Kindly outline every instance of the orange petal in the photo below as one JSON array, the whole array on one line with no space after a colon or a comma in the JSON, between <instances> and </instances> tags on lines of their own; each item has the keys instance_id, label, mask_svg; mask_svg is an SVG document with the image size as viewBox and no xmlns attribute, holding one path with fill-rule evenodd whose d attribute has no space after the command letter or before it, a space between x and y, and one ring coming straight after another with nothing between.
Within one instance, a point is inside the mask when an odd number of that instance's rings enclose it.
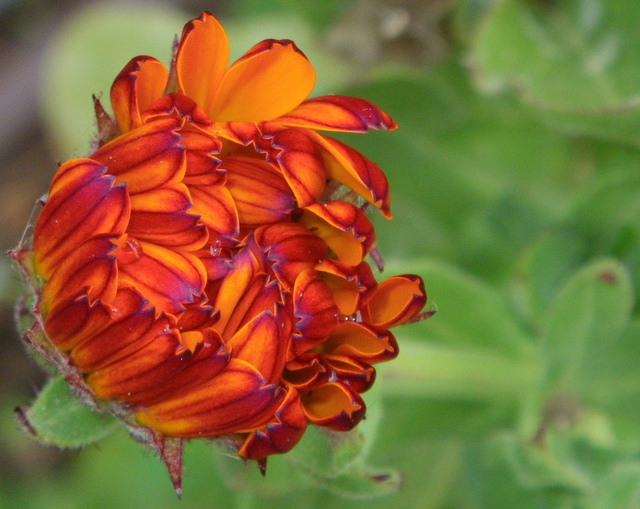
<instances>
[{"instance_id":1,"label":"orange petal","mask_svg":"<svg viewBox=\"0 0 640 509\"><path fill-rule=\"evenodd\" d=\"M340 262L355 266L361 263L364 257L373 244L376 236L372 225L364 213L357 207L349 203L341 201L334 201L326 204L316 203L305 208L299 222L324 240Z\"/></svg>"},{"instance_id":2,"label":"orange petal","mask_svg":"<svg viewBox=\"0 0 640 509\"><path fill-rule=\"evenodd\" d=\"M342 323L335 329L330 337L320 347L322 353L326 354L346 356L371 364L385 361L395 358L398 354L398 347L395 337L387 330L370 324L348 321Z\"/></svg>"},{"instance_id":3,"label":"orange petal","mask_svg":"<svg viewBox=\"0 0 640 509\"><path fill-rule=\"evenodd\" d=\"M301 356L288 362L283 373L283 379L288 384L297 388L300 392L307 391L311 391L324 386L332 375L332 371L327 365L323 356L317 354L309 353Z\"/></svg>"},{"instance_id":4,"label":"orange petal","mask_svg":"<svg viewBox=\"0 0 640 509\"><path fill-rule=\"evenodd\" d=\"M190 129L184 128L179 131L182 137L180 144L186 148L187 156L187 165L184 183L188 185L192 184L197 185L223 185L226 179L224 171L219 170L220 161L216 154L220 152L222 144L219 138L213 136L208 132L204 132L198 129Z\"/></svg>"},{"instance_id":5,"label":"orange petal","mask_svg":"<svg viewBox=\"0 0 640 509\"><path fill-rule=\"evenodd\" d=\"M279 223L259 228L255 231L255 241L264 253L278 279L286 290L290 290L300 272L315 267L322 259L326 258L328 252L326 244L303 226L296 223Z\"/></svg>"},{"instance_id":6,"label":"orange petal","mask_svg":"<svg viewBox=\"0 0 640 509\"><path fill-rule=\"evenodd\" d=\"M330 355L326 357L327 365L330 367L332 378L349 387L354 391L358 393L364 392L371 388L376 378L376 373L374 368L369 364L344 355Z\"/></svg>"},{"instance_id":7,"label":"orange petal","mask_svg":"<svg viewBox=\"0 0 640 509\"><path fill-rule=\"evenodd\" d=\"M321 148L329 177L345 185L364 198L373 205L377 207L386 218L391 219L390 207L389 188L385 175L378 166L354 149L334 139L320 135L312 131L308 131L315 139Z\"/></svg>"},{"instance_id":8,"label":"orange petal","mask_svg":"<svg viewBox=\"0 0 640 509\"><path fill-rule=\"evenodd\" d=\"M180 119L182 125L203 130L207 130L211 128L212 123L204 111L199 107L195 101L188 97L180 94L171 93L161 97L149 106L142 115L142 123L148 123L153 122L163 118L170 117Z\"/></svg>"},{"instance_id":9,"label":"orange petal","mask_svg":"<svg viewBox=\"0 0 640 509\"><path fill-rule=\"evenodd\" d=\"M380 283L368 304L368 309L371 321L380 327L389 328L404 323L418 314L425 304L427 298L422 279L414 275L401 275L388 278Z\"/></svg>"},{"instance_id":10,"label":"orange petal","mask_svg":"<svg viewBox=\"0 0 640 509\"><path fill-rule=\"evenodd\" d=\"M74 300L79 296L86 294L91 302L98 299L108 302L112 301L116 294L118 277L115 259L112 253L115 246L109 238L94 238L83 243L64 260L59 265L43 288L42 295L42 303L45 311L53 309L56 305Z\"/></svg>"},{"instance_id":11,"label":"orange petal","mask_svg":"<svg viewBox=\"0 0 640 509\"><path fill-rule=\"evenodd\" d=\"M340 312L344 315L349 316L354 314L370 299L377 284L370 267L365 261L355 267L339 262L326 259L315 267L322 279L332 291L333 298Z\"/></svg>"},{"instance_id":12,"label":"orange petal","mask_svg":"<svg viewBox=\"0 0 640 509\"><path fill-rule=\"evenodd\" d=\"M206 225L209 230L210 238L210 243L213 244L218 240L224 245L228 244L229 239L238 235L239 231L239 222L238 213L232 196L230 192L225 186L215 184L213 185L190 185L189 189L194 207L194 211L199 215L202 222Z\"/></svg>"},{"instance_id":13,"label":"orange petal","mask_svg":"<svg viewBox=\"0 0 640 509\"><path fill-rule=\"evenodd\" d=\"M208 231L198 216L187 212L192 208L191 198L185 185L179 184L167 186L137 194L131 197L131 214L127 233L137 238L160 245L191 251L199 249L207 243L208 237Z\"/></svg>"},{"instance_id":14,"label":"orange petal","mask_svg":"<svg viewBox=\"0 0 640 509\"><path fill-rule=\"evenodd\" d=\"M305 413L310 422L336 431L348 431L354 428L364 416L366 408L362 398L354 391L340 383L328 383L323 388L300 394Z\"/></svg>"},{"instance_id":15,"label":"orange petal","mask_svg":"<svg viewBox=\"0 0 640 509\"><path fill-rule=\"evenodd\" d=\"M184 437L213 436L256 429L271 421L282 401L278 388L272 385L265 385L264 381L255 368L243 361L234 358L223 371L206 382L188 392L149 407L135 414L137 420L142 424L150 427L168 436Z\"/></svg>"},{"instance_id":16,"label":"orange petal","mask_svg":"<svg viewBox=\"0 0 640 509\"><path fill-rule=\"evenodd\" d=\"M216 18L205 11L201 16L187 23L183 30L176 58L176 72L178 92L191 98L206 112L211 112L213 102L217 97L216 93L228 63L229 55L228 41L224 30Z\"/></svg>"},{"instance_id":17,"label":"orange petal","mask_svg":"<svg viewBox=\"0 0 640 509\"><path fill-rule=\"evenodd\" d=\"M280 172L270 164L262 160L245 157L223 157L219 168L227 171L227 182L226 186L232 196L237 209L241 227L254 227L279 221L285 219L295 207L294 198L291 190Z\"/></svg>"},{"instance_id":18,"label":"orange petal","mask_svg":"<svg viewBox=\"0 0 640 509\"><path fill-rule=\"evenodd\" d=\"M165 185L170 185L178 183L184 178L186 168L185 149L179 144L180 136L175 132L176 120L169 118L156 121L129 132L115 139L101 147L91 158L108 167L108 173L116 176L116 183L125 183L130 194L141 193Z\"/></svg>"},{"instance_id":19,"label":"orange petal","mask_svg":"<svg viewBox=\"0 0 640 509\"><path fill-rule=\"evenodd\" d=\"M322 194L325 188L327 177L322 155L315 144L302 131L291 129L286 129L265 136L270 139L271 147L269 158L278 164L291 189L294 194L299 207L304 207L316 201Z\"/></svg>"},{"instance_id":20,"label":"orange petal","mask_svg":"<svg viewBox=\"0 0 640 509\"><path fill-rule=\"evenodd\" d=\"M75 159L64 164L60 167L53 180L48 198L36 223L33 239L36 268L43 279L49 279L55 267L72 254L82 242L93 236L110 235L119 235L124 233L129 218L130 208L129 199L124 186L113 186L114 178L105 174L105 168L94 161L87 159Z\"/></svg>"},{"instance_id":21,"label":"orange petal","mask_svg":"<svg viewBox=\"0 0 640 509\"><path fill-rule=\"evenodd\" d=\"M244 459L260 460L270 455L288 452L297 444L302 437L307 425L306 417L303 411L298 391L294 388L289 387L285 397L274 416L274 420L259 430L252 432L238 451L238 455Z\"/></svg>"},{"instance_id":22,"label":"orange petal","mask_svg":"<svg viewBox=\"0 0 640 509\"><path fill-rule=\"evenodd\" d=\"M144 242L136 242L134 238L129 237L116 253L118 259L119 275L121 283L128 283L136 288L158 312L176 314L185 310L185 305L194 302L196 296L200 295L204 289L207 275L204 267L197 257L189 253L174 250Z\"/></svg>"},{"instance_id":23,"label":"orange petal","mask_svg":"<svg viewBox=\"0 0 640 509\"><path fill-rule=\"evenodd\" d=\"M246 361L258 370L267 383L275 383L280 379L284 367L286 355L291 335L291 329L285 325L291 320L286 316L282 307L278 307L276 314L266 311L257 316L238 331L226 344L232 349L233 357Z\"/></svg>"},{"instance_id":24,"label":"orange petal","mask_svg":"<svg viewBox=\"0 0 640 509\"><path fill-rule=\"evenodd\" d=\"M256 45L230 66L224 75L211 109L205 108L213 121L228 121L255 122L273 120L298 106L311 93L315 80L315 73L310 63L291 41L286 40L278 41L269 39Z\"/></svg>"},{"instance_id":25,"label":"orange petal","mask_svg":"<svg viewBox=\"0 0 640 509\"><path fill-rule=\"evenodd\" d=\"M168 73L164 65L154 58L146 56L139 56L129 62L115 79L110 92L111 102L120 132L124 133L143 125L141 114L155 101L161 97L167 84Z\"/></svg>"},{"instance_id":26,"label":"orange petal","mask_svg":"<svg viewBox=\"0 0 640 509\"><path fill-rule=\"evenodd\" d=\"M397 128L397 124L385 113L372 103L363 99L338 95L331 95L312 98L307 100L288 113L275 121L280 125L330 131L365 132L374 129L392 130Z\"/></svg>"},{"instance_id":27,"label":"orange petal","mask_svg":"<svg viewBox=\"0 0 640 509\"><path fill-rule=\"evenodd\" d=\"M292 291L296 333L293 338L289 355L289 360L297 357L327 339L338 323L338 308L333 300L332 292L313 269L308 269L300 273L296 280Z\"/></svg>"}]
</instances>

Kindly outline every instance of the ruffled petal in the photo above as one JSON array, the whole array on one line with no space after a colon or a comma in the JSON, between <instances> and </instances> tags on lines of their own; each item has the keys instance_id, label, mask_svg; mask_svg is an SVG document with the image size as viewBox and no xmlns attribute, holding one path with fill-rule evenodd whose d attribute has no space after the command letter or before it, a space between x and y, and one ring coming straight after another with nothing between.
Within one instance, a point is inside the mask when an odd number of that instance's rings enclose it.
<instances>
[{"instance_id":1,"label":"ruffled petal","mask_svg":"<svg viewBox=\"0 0 640 509\"><path fill-rule=\"evenodd\" d=\"M368 302L376 288L377 283L369 265L365 261L355 267L336 261L325 259L315 267L322 279L331 290L335 302L341 314L348 316L352 315Z\"/></svg>"},{"instance_id":2,"label":"ruffled petal","mask_svg":"<svg viewBox=\"0 0 640 509\"><path fill-rule=\"evenodd\" d=\"M310 422L336 431L348 431L354 428L364 416L366 409L364 402L360 396L353 390L341 383L329 383L319 389L301 394L301 398L305 413Z\"/></svg>"},{"instance_id":3,"label":"ruffled petal","mask_svg":"<svg viewBox=\"0 0 640 509\"><path fill-rule=\"evenodd\" d=\"M311 93L315 80L315 71L304 55L291 41L285 40L279 41L270 39L257 44L229 67L223 77L212 107L205 109L213 121L227 121L256 122L272 120L295 108Z\"/></svg>"},{"instance_id":4,"label":"ruffled petal","mask_svg":"<svg viewBox=\"0 0 640 509\"><path fill-rule=\"evenodd\" d=\"M414 275L401 275L385 279L380 283L368 304L369 320L382 328L390 328L403 323L409 320L418 314L425 304L427 298L422 279Z\"/></svg>"},{"instance_id":5,"label":"ruffled petal","mask_svg":"<svg viewBox=\"0 0 640 509\"><path fill-rule=\"evenodd\" d=\"M389 189L388 183L384 174L377 165L351 147L334 139L320 135L312 131L308 131L315 139L321 148L324 158L328 176L345 185L379 209L387 219L391 219Z\"/></svg>"},{"instance_id":6,"label":"ruffled petal","mask_svg":"<svg viewBox=\"0 0 640 509\"><path fill-rule=\"evenodd\" d=\"M288 452L299 442L303 435L307 425L306 417L303 411L298 391L294 388L289 387L285 397L275 414L273 421L262 428L250 434L238 451L238 455L244 459L260 460L270 455Z\"/></svg>"},{"instance_id":7,"label":"ruffled petal","mask_svg":"<svg viewBox=\"0 0 640 509\"><path fill-rule=\"evenodd\" d=\"M201 16L187 23L183 30L176 57L176 72L178 92L191 98L207 113L211 112L218 88L227 66L229 57L229 49L227 37L223 28L213 15L205 11Z\"/></svg>"},{"instance_id":8,"label":"ruffled petal","mask_svg":"<svg viewBox=\"0 0 640 509\"><path fill-rule=\"evenodd\" d=\"M168 72L162 63L152 57L140 56L131 60L118 75L112 85L110 93L111 103L120 132L124 133L141 126L143 122L141 114L155 101L161 97L167 84Z\"/></svg>"},{"instance_id":9,"label":"ruffled petal","mask_svg":"<svg viewBox=\"0 0 640 509\"><path fill-rule=\"evenodd\" d=\"M101 147L91 158L108 167L108 173L116 176L116 183L125 183L129 194L141 193L165 185L171 185L179 183L184 177L186 168L185 149L180 144L180 136L175 131L177 120L170 118L146 124L115 139Z\"/></svg>"},{"instance_id":10,"label":"ruffled petal","mask_svg":"<svg viewBox=\"0 0 640 509\"><path fill-rule=\"evenodd\" d=\"M286 327L289 320L281 306L276 313L266 311L257 316L238 331L226 344L232 349L233 357L246 361L258 370L267 383L274 383L278 381L284 367L291 331L290 325Z\"/></svg>"},{"instance_id":11,"label":"ruffled petal","mask_svg":"<svg viewBox=\"0 0 640 509\"><path fill-rule=\"evenodd\" d=\"M324 240L338 260L347 264L355 266L361 263L364 257L375 241L375 233L371 223L363 212L357 207L349 203L341 201L334 201L324 204L316 203L305 208L299 222Z\"/></svg>"},{"instance_id":12,"label":"ruffled petal","mask_svg":"<svg viewBox=\"0 0 640 509\"><path fill-rule=\"evenodd\" d=\"M149 106L144 112L141 117L143 123L148 123L169 117L179 119L182 126L189 128L195 128L201 130L207 130L211 128L212 123L204 111L199 107L195 101L184 95L172 93L163 96Z\"/></svg>"},{"instance_id":13,"label":"ruffled petal","mask_svg":"<svg viewBox=\"0 0 640 509\"><path fill-rule=\"evenodd\" d=\"M299 392L315 390L325 385L329 380L332 375L332 370L327 364L323 356L312 353L307 353L296 358L287 363L283 375L283 380L289 385L294 386Z\"/></svg>"},{"instance_id":14,"label":"ruffled petal","mask_svg":"<svg viewBox=\"0 0 640 509\"><path fill-rule=\"evenodd\" d=\"M332 379L337 380L342 384L350 388L357 393L361 393L370 389L374 382L376 377L375 369L367 363L359 361L349 356L343 355L331 355L326 357L327 364L330 368Z\"/></svg>"},{"instance_id":15,"label":"ruffled petal","mask_svg":"<svg viewBox=\"0 0 640 509\"><path fill-rule=\"evenodd\" d=\"M53 180L48 199L36 223L33 240L36 266L41 278L48 280L54 269L74 252L82 242L91 237L105 235L119 235L124 233L129 218L130 208L129 198L123 186L114 186L114 178L105 174L106 168L94 161L87 159L76 159L66 163L60 167Z\"/></svg>"},{"instance_id":16,"label":"ruffled petal","mask_svg":"<svg viewBox=\"0 0 640 509\"><path fill-rule=\"evenodd\" d=\"M363 99L338 95L331 95L312 98L308 99L291 111L275 120L280 125L318 130L333 131L359 132L364 133L372 129L392 130L397 128L397 124L385 113L372 103Z\"/></svg>"},{"instance_id":17,"label":"ruffled petal","mask_svg":"<svg viewBox=\"0 0 640 509\"><path fill-rule=\"evenodd\" d=\"M398 345L394 336L386 329L369 324L348 321L340 324L333 332L327 341L322 344L320 349L323 354L339 355L345 356L371 364L390 360L398 356Z\"/></svg>"},{"instance_id":18,"label":"ruffled petal","mask_svg":"<svg viewBox=\"0 0 640 509\"><path fill-rule=\"evenodd\" d=\"M185 438L203 436L215 436L229 433L256 430L271 421L283 399L280 391L275 385L265 385L265 381L251 365L239 359L231 359L230 363L223 371L206 382L185 393L148 407L135 414L137 420L143 425L149 426L166 435Z\"/></svg>"},{"instance_id":19,"label":"ruffled petal","mask_svg":"<svg viewBox=\"0 0 640 509\"><path fill-rule=\"evenodd\" d=\"M248 228L280 221L286 218L295 207L294 197L291 190L280 172L269 163L261 160L244 157L223 157L220 168L227 171L227 180L226 187L231 194L238 212L241 227Z\"/></svg>"},{"instance_id":20,"label":"ruffled petal","mask_svg":"<svg viewBox=\"0 0 640 509\"><path fill-rule=\"evenodd\" d=\"M208 231L199 216L188 212L192 207L190 195L183 183L151 190L131 196L131 215L127 232L138 239L169 247L192 251L199 249L208 242Z\"/></svg>"},{"instance_id":21,"label":"ruffled petal","mask_svg":"<svg viewBox=\"0 0 640 509\"><path fill-rule=\"evenodd\" d=\"M296 280L292 291L296 332L292 339L288 360L292 360L307 351L326 340L338 324L338 308L333 300L332 292L313 269L308 269L300 273Z\"/></svg>"},{"instance_id":22,"label":"ruffled petal","mask_svg":"<svg viewBox=\"0 0 640 509\"><path fill-rule=\"evenodd\" d=\"M51 277L42 290L42 305L45 313L61 303L71 302L80 296L86 294L90 302L100 299L106 302L111 302L117 293L118 271L113 253L115 245L110 238L94 238L83 243L58 265Z\"/></svg>"},{"instance_id":23,"label":"ruffled petal","mask_svg":"<svg viewBox=\"0 0 640 509\"><path fill-rule=\"evenodd\" d=\"M265 254L268 261L285 290L290 290L300 272L314 267L322 260L327 257L328 251L325 243L306 228L296 223L278 223L258 228L255 232L255 241Z\"/></svg>"},{"instance_id":24,"label":"ruffled petal","mask_svg":"<svg viewBox=\"0 0 640 509\"><path fill-rule=\"evenodd\" d=\"M304 207L317 201L325 189L327 177L322 155L314 142L301 131L293 129L279 130L272 134L264 134L265 140L270 140L269 159L277 163L292 191L299 207Z\"/></svg>"},{"instance_id":25,"label":"ruffled petal","mask_svg":"<svg viewBox=\"0 0 640 509\"><path fill-rule=\"evenodd\" d=\"M207 275L204 267L197 257L189 253L174 250L144 242L138 242L132 236L121 242L116 254L118 261L120 282L130 284L140 292L158 312L177 314L185 310L185 304L193 303L196 296L200 295L204 289Z\"/></svg>"}]
</instances>

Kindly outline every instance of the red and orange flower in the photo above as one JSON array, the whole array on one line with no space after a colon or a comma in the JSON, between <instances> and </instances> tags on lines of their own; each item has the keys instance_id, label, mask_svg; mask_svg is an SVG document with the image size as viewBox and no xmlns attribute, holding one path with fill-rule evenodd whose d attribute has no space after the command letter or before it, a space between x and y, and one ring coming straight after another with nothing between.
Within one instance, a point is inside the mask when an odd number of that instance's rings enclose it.
<instances>
[{"instance_id":1,"label":"red and orange flower","mask_svg":"<svg viewBox=\"0 0 640 509\"><path fill-rule=\"evenodd\" d=\"M100 133L96 149L88 158L70 160L59 167L34 229L32 249L14 252L36 284L38 322L57 355L56 366L98 406L105 401L137 436L151 436L157 445L169 438L228 437L241 458L258 460L263 467L268 455L289 451L300 440L308 423L340 431L352 429L366 414L361 394L374 384L375 363L395 358L399 348L389 328L416 318L427 300L420 277L409 275L392 277L378 283L365 258L374 245L375 231L363 210L370 204L390 218L387 180L379 168L354 149L317 131L363 132L397 127L390 117L366 100L340 96L308 98L316 79L310 63L290 40L267 40L257 44L228 68L228 43L221 25L207 12L185 26L169 72L153 57L135 57L116 78L111 90L113 121L96 101Z\"/></svg>"}]
</instances>

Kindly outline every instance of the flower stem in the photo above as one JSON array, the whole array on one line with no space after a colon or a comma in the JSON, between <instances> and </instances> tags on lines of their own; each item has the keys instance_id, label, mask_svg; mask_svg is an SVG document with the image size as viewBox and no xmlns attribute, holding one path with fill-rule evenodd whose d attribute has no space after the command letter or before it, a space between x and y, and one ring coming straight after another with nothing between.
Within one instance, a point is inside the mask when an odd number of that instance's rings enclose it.
<instances>
[{"instance_id":1,"label":"flower stem","mask_svg":"<svg viewBox=\"0 0 640 509\"><path fill-rule=\"evenodd\" d=\"M501 402L515 401L522 398L539 379L539 364L532 360L513 358L487 351L458 345L447 345L406 340L401 343L401 352L397 359L387 365L383 365L378 369L381 389L384 395L399 397L414 397L438 399L456 399Z\"/></svg>"}]
</instances>

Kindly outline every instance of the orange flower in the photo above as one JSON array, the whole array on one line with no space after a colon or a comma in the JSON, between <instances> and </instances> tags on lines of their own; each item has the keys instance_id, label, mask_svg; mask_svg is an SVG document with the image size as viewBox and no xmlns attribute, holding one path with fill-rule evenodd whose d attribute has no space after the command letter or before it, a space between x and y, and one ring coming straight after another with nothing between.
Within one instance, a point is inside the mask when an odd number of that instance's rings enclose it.
<instances>
[{"instance_id":1,"label":"orange flower","mask_svg":"<svg viewBox=\"0 0 640 509\"><path fill-rule=\"evenodd\" d=\"M378 284L365 258L375 243L374 229L363 211L365 199L390 218L387 180L376 165L343 143L320 134L316 130L364 132L371 128L394 129L395 122L366 100L339 96L306 99L314 84L313 67L291 41L262 41L227 69L228 47L224 31L212 15L205 13L185 26L170 72L152 57L136 57L118 75L110 92L115 118L113 122L96 103L101 134L95 153L60 165L33 233L33 270L23 250L18 257L36 283L37 311L47 339L60 353L53 361L69 382L99 403L104 401L135 435L157 448L169 466L164 438L227 437L242 458L257 460L263 469L268 455L289 451L301 439L308 422L337 431L350 430L364 417L366 406L361 396L375 381L373 364L395 358L399 348L388 328L416 318L427 299L420 278L409 275L392 277Z\"/></svg>"}]
</instances>

